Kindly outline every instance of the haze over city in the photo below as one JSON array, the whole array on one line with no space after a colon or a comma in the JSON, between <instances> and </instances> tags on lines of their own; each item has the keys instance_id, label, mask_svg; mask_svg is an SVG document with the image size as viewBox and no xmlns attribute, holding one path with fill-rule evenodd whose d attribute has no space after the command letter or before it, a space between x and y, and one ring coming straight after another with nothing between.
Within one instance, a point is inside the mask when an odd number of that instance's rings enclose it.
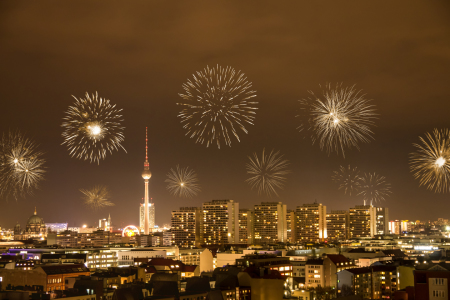
<instances>
[{"instance_id":1,"label":"haze over city","mask_svg":"<svg viewBox=\"0 0 450 300\"><path fill-rule=\"evenodd\" d=\"M39 215L47 222L67 222L72 226L91 225L110 214L114 226L138 225L138 208L144 196L144 182L141 176L145 159L145 128L148 127L148 159L152 176L149 182L149 193L155 204L157 225L170 224L171 210L184 206L197 206L213 199L234 199L244 209L264 201L281 201L291 209L316 200L331 209L347 209L363 202L362 197L345 195L331 179L334 171L350 164L365 172L375 172L384 176L391 185L392 194L378 205L389 208L390 219L431 220L448 216L448 193L436 193L420 185L410 172L409 157L420 137L434 129L448 128L450 48L450 4L445 1L309 2L271 2L249 3L135 2L127 6L117 2L41 2L1 1L0 9L0 58L3 71L0 75L0 127L3 133L17 129L35 140L44 153L46 172L39 189L25 198L1 200L0 227L13 227L16 222L24 224L36 207ZM179 117L182 87L195 72L218 65L241 70L252 84L258 104L253 125L246 125L249 134L239 133L240 143L233 136L231 147L200 144L188 137ZM356 87L377 107L373 138L370 143L359 143L360 149L349 149L342 155L321 150L317 141L313 144L307 133L298 131L299 100L309 97L309 90L319 94L326 83ZM125 149L108 154L99 164L72 158L63 143L61 123L69 106L87 92L106 98L122 110L125 141L121 144ZM246 164L253 153L260 153L264 149L280 151L289 162L285 185L276 196L259 195L247 182ZM196 197L186 198L170 195L165 181L170 170L178 165L196 170L201 190ZM97 184L108 186L114 205L95 212L83 205L81 190Z\"/></svg>"}]
</instances>

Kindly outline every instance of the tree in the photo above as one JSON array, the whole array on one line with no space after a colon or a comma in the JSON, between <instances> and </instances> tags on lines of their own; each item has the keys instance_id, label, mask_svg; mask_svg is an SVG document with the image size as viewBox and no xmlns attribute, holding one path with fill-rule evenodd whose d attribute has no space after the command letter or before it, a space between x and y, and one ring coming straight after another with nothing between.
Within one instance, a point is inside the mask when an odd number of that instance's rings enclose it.
<instances>
[{"instance_id":1,"label":"tree","mask_svg":"<svg viewBox=\"0 0 450 300\"><path fill-rule=\"evenodd\" d=\"M333 288L329 287L323 287L319 285L314 289L316 297L317 300L329 300L335 297L335 291Z\"/></svg>"},{"instance_id":2,"label":"tree","mask_svg":"<svg viewBox=\"0 0 450 300\"><path fill-rule=\"evenodd\" d=\"M343 286L342 284L341 290L340 292L341 296L349 296L353 295L353 291L351 287L348 285L344 284Z\"/></svg>"}]
</instances>

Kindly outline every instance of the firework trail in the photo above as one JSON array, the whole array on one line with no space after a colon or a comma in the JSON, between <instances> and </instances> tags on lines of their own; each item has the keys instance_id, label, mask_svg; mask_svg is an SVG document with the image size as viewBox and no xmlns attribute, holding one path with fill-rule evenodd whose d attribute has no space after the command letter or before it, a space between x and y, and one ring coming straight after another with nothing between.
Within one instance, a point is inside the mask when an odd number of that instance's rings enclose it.
<instances>
[{"instance_id":1,"label":"firework trail","mask_svg":"<svg viewBox=\"0 0 450 300\"><path fill-rule=\"evenodd\" d=\"M374 125L373 119L376 119L375 106L370 104L370 101L364 98L360 91L355 90L354 86L343 88L339 84L333 89L329 83L323 92L323 98L321 99L311 92L312 97L300 101L301 112L298 116L303 123L297 128L301 131L306 128L312 131L312 139L314 144L317 139L321 149L326 150L329 154L334 151L339 154L341 152L345 158L345 149L355 147L359 150L359 142L369 143L372 138L373 133L370 127Z\"/></svg>"},{"instance_id":2,"label":"firework trail","mask_svg":"<svg viewBox=\"0 0 450 300\"><path fill-rule=\"evenodd\" d=\"M252 188L257 188L259 194L264 193L270 196L274 194L278 197L277 189L282 189L286 178L283 176L291 172L286 169L289 164L288 160L283 159L283 155L279 155L279 151L274 153L273 149L268 156L263 148L261 157L258 157L257 153L253 153L253 157L249 156L250 162L246 164L247 172L251 177L246 180L251 186Z\"/></svg>"},{"instance_id":3,"label":"firework trail","mask_svg":"<svg viewBox=\"0 0 450 300\"><path fill-rule=\"evenodd\" d=\"M171 169L167 176L169 178L164 181L168 183L167 188L171 194L181 197L187 197L191 198L192 196L196 196L199 191L200 193L200 187L197 183L198 181L196 173L191 169L187 168L180 168L178 164L175 169Z\"/></svg>"},{"instance_id":4,"label":"firework trail","mask_svg":"<svg viewBox=\"0 0 450 300\"><path fill-rule=\"evenodd\" d=\"M348 167L340 166L339 171L334 171L334 175L332 176L332 180L338 184L339 184L339 189L343 189L346 194L352 195L352 193L356 193L360 190L361 186L361 177L359 171L356 167L352 168L349 164Z\"/></svg>"},{"instance_id":5,"label":"firework trail","mask_svg":"<svg viewBox=\"0 0 450 300\"><path fill-rule=\"evenodd\" d=\"M238 129L248 134L245 124L253 124L255 117L255 105L259 103L252 100L256 96L255 91L251 90L252 85L241 71L236 72L233 68L229 67L224 68L217 65L215 68L206 67L203 71L199 71L194 74L192 80L188 79L187 83L183 84L184 94L179 94L184 101L176 104L184 106L183 110L178 114L185 129L187 130L186 135L202 144L206 142L207 147L215 142L219 149L222 141L226 145L231 146L231 137L234 136L239 142Z\"/></svg>"},{"instance_id":6,"label":"firework trail","mask_svg":"<svg viewBox=\"0 0 450 300\"><path fill-rule=\"evenodd\" d=\"M105 186L97 185L90 189L91 190L80 189L80 191L83 195L82 198L87 206L94 210L98 210L108 206L114 206L115 204L109 201L109 199L110 195L108 190Z\"/></svg>"},{"instance_id":7,"label":"firework trail","mask_svg":"<svg viewBox=\"0 0 450 300\"><path fill-rule=\"evenodd\" d=\"M361 178L361 191L357 194L363 196L363 201L371 203L378 202L383 200L391 194L390 188L390 184L385 182L385 177L379 175L375 173L365 173Z\"/></svg>"},{"instance_id":8,"label":"firework trail","mask_svg":"<svg viewBox=\"0 0 450 300\"><path fill-rule=\"evenodd\" d=\"M426 133L425 138L419 137L421 144L413 144L417 148L415 152L410 154L410 168L415 178L419 180L420 186L424 185L429 189L439 193L448 192L449 190L450 176L450 130L446 129L440 130L434 129L433 133Z\"/></svg>"},{"instance_id":9,"label":"firework trail","mask_svg":"<svg viewBox=\"0 0 450 300\"><path fill-rule=\"evenodd\" d=\"M43 180L43 174L45 173L44 166L45 161L42 157L43 153L37 150L37 146L34 141L26 137L18 131L3 134L0 144L0 197L6 199L12 196L17 200L20 197L24 197L27 195L32 195L34 190L38 188L40 181Z\"/></svg>"},{"instance_id":10,"label":"firework trail","mask_svg":"<svg viewBox=\"0 0 450 300\"><path fill-rule=\"evenodd\" d=\"M64 139L63 145L66 145L71 156L80 159L89 160L99 163L100 159L104 159L108 151L111 155L113 150L117 150L121 148L126 152L125 148L120 144L124 141L123 128L120 122L124 121L119 113L123 110L117 109L116 105L112 105L109 100L98 97L97 93L90 96L87 92L84 98L77 98L73 96L76 101L73 106L69 107L63 120L62 126L64 129L62 135Z\"/></svg>"}]
</instances>

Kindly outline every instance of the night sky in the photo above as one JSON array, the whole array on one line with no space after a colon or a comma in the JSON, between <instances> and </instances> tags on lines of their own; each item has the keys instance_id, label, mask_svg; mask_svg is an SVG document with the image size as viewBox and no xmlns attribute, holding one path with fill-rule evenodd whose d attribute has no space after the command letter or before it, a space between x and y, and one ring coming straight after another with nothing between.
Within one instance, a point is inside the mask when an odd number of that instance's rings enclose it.
<instances>
[{"instance_id":1,"label":"night sky","mask_svg":"<svg viewBox=\"0 0 450 300\"><path fill-rule=\"evenodd\" d=\"M342 165L356 166L363 171L383 174L392 186L392 196L378 205L390 207L390 219L424 220L450 217L450 194L436 194L419 185L409 171L409 156L418 137L437 128L450 128L450 2L446 1L235 1L130 1L4 1L0 1L0 130L18 129L34 138L45 153L47 172L44 181L34 195L17 201L0 199L0 227L12 227L18 221L23 227L35 208L45 222L69 222L69 226L93 225L110 214L115 226L138 225L138 208L144 193L144 183L141 174L145 157L145 126L149 127L150 190L156 209L156 224L170 223L170 211L183 206L198 206L213 199L235 199L243 209L264 201L281 201L291 208L318 200L330 209L346 209L362 202L361 198L344 194L331 179L332 173ZM243 71L257 92L258 109L254 126L248 125L249 134L240 133L241 143L233 138L231 147L206 147L187 137L178 117L181 87L194 72L217 64ZM347 151L345 157L320 151L319 145L297 131L298 100L309 96L308 90L320 92L319 84L357 85L376 104L379 115L374 132L375 140L356 149ZM70 157L61 137L63 115L74 98L97 92L123 109L125 133L124 151L114 152L98 165ZM281 151L290 162L291 173L279 197L260 196L245 183L247 156L264 148ZM166 173L178 164L196 169L203 191L193 199L172 197L166 189ZM95 183L109 186L115 206L95 213L83 206L79 189L92 187Z\"/></svg>"}]
</instances>

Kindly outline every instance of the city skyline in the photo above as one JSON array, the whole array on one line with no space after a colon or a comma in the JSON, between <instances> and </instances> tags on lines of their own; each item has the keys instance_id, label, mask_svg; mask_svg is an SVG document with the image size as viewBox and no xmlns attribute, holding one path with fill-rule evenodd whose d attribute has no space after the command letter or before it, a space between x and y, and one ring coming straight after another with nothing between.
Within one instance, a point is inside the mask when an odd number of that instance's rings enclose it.
<instances>
[{"instance_id":1,"label":"city skyline","mask_svg":"<svg viewBox=\"0 0 450 300\"><path fill-rule=\"evenodd\" d=\"M139 223L138 208L144 195L141 173L144 154L143 130L148 126L148 158L152 175L148 189L156 210L156 224L170 223L171 211L183 207L201 207L203 203L218 199L230 199L249 209L262 202L281 202L291 209L318 201L330 210L340 210L364 204L361 196L345 195L331 179L340 166L352 165L365 172L375 172L386 177L393 190L389 198L373 206L388 207L390 219L431 220L449 217L443 212L450 208L449 193L436 193L420 186L409 170L409 156L420 137L436 128L448 128L448 80L450 36L449 4L441 2L410 4L404 1L383 5L355 1L350 4L283 3L277 7L240 3L202 4L164 4L148 3L141 7L93 4L88 14L79 14L86 8L75 1L48 7L43 3L1 2L1 60L6 71L0 75L2 106L0 124L3 132L18 129L36 141L46 160L45 179L32 196L14 201L1 199L0 226L12 228L17 221L24 223L36 205L40 216L48 222L66 222L73 226L93 223L109 214L119 227ZM178 117L182 85L196 72L220 64L244 72L256 93L255 101L259 102L254 125L245 126L249 134L239 133L240 142L232 140L231 146L207 147L187 137ZM379 116L375 121L374 140L367 144L360 144L360 150L346 150L345 157L323 151L297 130L298 101L309 96L308 90L320 93L320 85L329 84L356 85L376 107ZM62 144L62 119L73 98L97 92L123 110L124 150L109 154L98 164L72 158ZM263 149L279 151L290 163L284 189L278 191L279 197L260 195L247 183L246 162L253 153L261 153ZM194 198L182 198L170 194L166 187L167 173L178 164L195 170L202 189ZM97 185L108 186L114 206L95 212L84 206L79 189ZM52 18L41 18L51 12ZM124 8L122 15L115 11Z\"/></svg>"}]
</instances>

